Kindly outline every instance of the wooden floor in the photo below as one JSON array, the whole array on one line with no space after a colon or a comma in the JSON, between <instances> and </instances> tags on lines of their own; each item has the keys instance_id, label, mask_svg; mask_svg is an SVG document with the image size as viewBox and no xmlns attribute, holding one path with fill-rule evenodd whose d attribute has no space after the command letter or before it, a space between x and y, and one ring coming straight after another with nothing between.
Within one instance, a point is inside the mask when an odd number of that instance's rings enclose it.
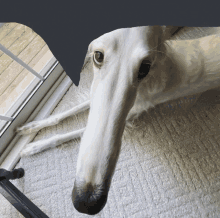
<instances>
[{"instance_id":1,"label":"wooden floor","mask_svg":"<svg viewBox=\"0 0 220 218\"><path fill-rule=\"evenodd\" d=\"M0 43L9 50L15 55L39 73L40 71L51 58L53 55L46 44L44 40L30 28L21 24L15 23L5 23L0 29ZM4 115L13 104L24 91L35 77L35 76L25 69L20 65L0 50L0 114Z\"/></svg>"}]
</instances>

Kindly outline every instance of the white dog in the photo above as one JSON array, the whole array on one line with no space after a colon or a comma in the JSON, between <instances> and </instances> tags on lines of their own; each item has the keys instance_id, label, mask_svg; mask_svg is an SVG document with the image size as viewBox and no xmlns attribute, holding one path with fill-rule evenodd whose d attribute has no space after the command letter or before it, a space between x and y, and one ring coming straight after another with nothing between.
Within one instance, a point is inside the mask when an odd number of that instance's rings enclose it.
<instances>
[{"instance_id":1,"label":"white dog","mask_svg":"<svg viewBox=\"0 0 220 218\"><path fill-rule=\"evenodd\" d=\"M116 165L120 150L122 136L126 122L135 118L144 111L161 103L189 95L201 93L207 90L216 88L220 86L220 37L216 35L190 40L169 40L173 32L179 28L175 27L167 27L154 26L150 27L139 27L115 30L96 39L89 45L83 68L90 68L94 75L93 83L91 87L90 100L70 110L57 115L52 116L44 120L29 123L17 129L22 134L27 134L38 131L45 127L57 124L63 119L90 108L90 111L86 128L76 131L29 144L22 152L22 155L30 155L41 151L47 148L56 146L64 142L83 135L78 156L76 178L73 191L73 203L76 209L80 212L90 214L96 214L103 208L106 202L112 176Z\"/></svg>"}]
</instances>

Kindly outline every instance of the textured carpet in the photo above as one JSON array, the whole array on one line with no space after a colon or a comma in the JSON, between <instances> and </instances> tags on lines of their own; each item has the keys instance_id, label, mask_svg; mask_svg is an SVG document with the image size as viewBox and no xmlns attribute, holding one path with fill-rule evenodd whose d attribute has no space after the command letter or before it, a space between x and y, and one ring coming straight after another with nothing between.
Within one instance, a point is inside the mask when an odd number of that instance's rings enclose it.
<instances>
[{"instance_id":1,"label":"textured carpet","mask_svg":"<svg viewBox=\"0 0 220 218\"><path fill-rule=\"evenodd\" d=\"M94 217L195 217L220 217L220 167L219 120L217 116L220 109L214 98L212 105L206 106L202 103L207 99L203 96L203 101L197 102L191 109L186 112L177 106L170 107L166 104L160 105L139 118L132 129L127 128L124 134L122 148L106 206L102 212ZM86 217L75 210L72 205L71 196L76 167L76 163L80 140L74 140L52 149L30 157L22 158L17 166L25 169L26 177L12 182L50 217ZM82 101L87 99L87 95L89 74L82 74L79 89L73 85L53 112L55 114L66 110ZM41 130L34 140L48 138L57 133L62 133L85 127L88 111L75 117L69 118L56 126ZM18 217L18 212L0 195L1 205L1 218Z\"/></svg>"},{"instance_id":2,"label":"textured carpet","mask_svg":"<svg viewBox=\"0 0 220 218\"><path fill-rule=\"evenodd\" d=\"M136 217L140 218L151 217L220 217L220 123L219 119L220 115L220 92L211 91L202 95L195 105L187 110L183 110L184 106L194 102L197 96L182 100L187 102L180 104L176 101L159 105L135 121L133 127L127 127L124 133L121 151L105 208L95 217L110 218ZM51 218L90 217L77 212L72 205L71 196L76 168L77 157L80 143L80 139L69 142L57 147L35 155L21 159L16 168L23 167L25 171L25 177L16 181L12 181L23 193ZM88 95L92 77L88 72L83 72L81 76L80 84L78 88L73 84L55 109L53 115L66 110L86 100ZM85 127L88 115L88 111L74 117L68 118L56 126L43 129L35 137L34 141L50 137L55 134L62 133ZM0 194L0 218L13 218L22 217Z\"/></svg>"}]
</instances>

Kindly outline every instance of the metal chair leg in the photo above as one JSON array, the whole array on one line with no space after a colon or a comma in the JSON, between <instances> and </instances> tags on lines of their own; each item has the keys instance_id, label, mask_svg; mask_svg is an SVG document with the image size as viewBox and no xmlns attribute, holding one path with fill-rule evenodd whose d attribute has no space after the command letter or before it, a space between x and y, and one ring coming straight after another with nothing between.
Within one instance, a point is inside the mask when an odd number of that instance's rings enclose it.
<instances>
[{"instance_id":1,"label":"metal chair leg","mask_svg":"<svg viewBox=\"0 0 220 218\"><path fill-rule=\"evenodd\" d=\"M22 193L8 180L12 179L11 180L22 178L24 175L24 170L23 168L19 168L11 171L8 171L4 169L0 169L0 193L18 210L21 214L27 218L50 218L44 213L34 204Z\"/></svg>"}]
</instances>

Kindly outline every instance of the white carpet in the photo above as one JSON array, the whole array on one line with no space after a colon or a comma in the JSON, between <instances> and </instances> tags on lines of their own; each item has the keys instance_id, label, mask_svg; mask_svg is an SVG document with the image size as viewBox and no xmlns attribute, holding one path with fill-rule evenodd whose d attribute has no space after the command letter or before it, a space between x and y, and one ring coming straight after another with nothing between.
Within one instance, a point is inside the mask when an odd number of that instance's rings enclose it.
<instances>
[{"instance_id":1,"label":"white carpet","mask_svg":"<svg viewBox=\"0 0 220 218\"><path fill-rule=\"evenodd\" d=\"M215 119L220 109L217 103L205 107L201 100L190 110L186 112L177 107L172 110L164 104L157 107L141 117L138 123L140 126L133 129L127 129L124 135L122 148L106 206L102 212L94 217L185 217L220 217L220 170L219 119ZM75 173L76 163L80 140L75 140L64 144L58 147L30 157L22 158L17 167L25 168L25 177L13 182L18 188L50 217L86 217L75 210L72 204L71 195ZM62 133L81 128L85 126L88 112L75 117L66 119L59 125L41 130L34 140L46 138L58 133ZM81 94L84 90L84 100L88 98L85 90L89 90L88 79L90 74L83 74L79 89L73 85L56 108L54 114L67 109L83 101ZM0 195L1 204L0 208L2 218L9 218L18 217L18 212Z\"/></svg>"},{"instance_id":2,"label":"white carpet","mask_svg":"<svg viewBox=\"0 0 220 218\"><path fill-rule=\"evenodd\" d=\"M116 218L175 217L220 217L220 145L219 141L220 131L220 122L217 116L220 112L219 100L220 94L211 92L213 98L208 99L208 106L204 104L210 94L206 94L189 110L185 112L177 106L170 109L167 104L160 105L139 118L132 130L127 128L123 136L123 142L121 151L105 208L95 217L110 218ZM79 148L80 140L73 140L55 148L30 157L22 158L16 168L23 167L25 171L25 178L12 182L32 201L51 218L90 217L79 213L73 208L71 197L76 167L77 156ZM63 98L52 114L64 111L88 99L88 93L92 77L90 73L86 72L81 75L81 81L78 89L74 84ZM48 138L55 134L67 132L84 127L87 121L88 111L77 116L65 120L57 126L46 128L40 131L34 140ZM23 217L0 195L0 218L6 218Z\"/></svg>"}]
</instances>

